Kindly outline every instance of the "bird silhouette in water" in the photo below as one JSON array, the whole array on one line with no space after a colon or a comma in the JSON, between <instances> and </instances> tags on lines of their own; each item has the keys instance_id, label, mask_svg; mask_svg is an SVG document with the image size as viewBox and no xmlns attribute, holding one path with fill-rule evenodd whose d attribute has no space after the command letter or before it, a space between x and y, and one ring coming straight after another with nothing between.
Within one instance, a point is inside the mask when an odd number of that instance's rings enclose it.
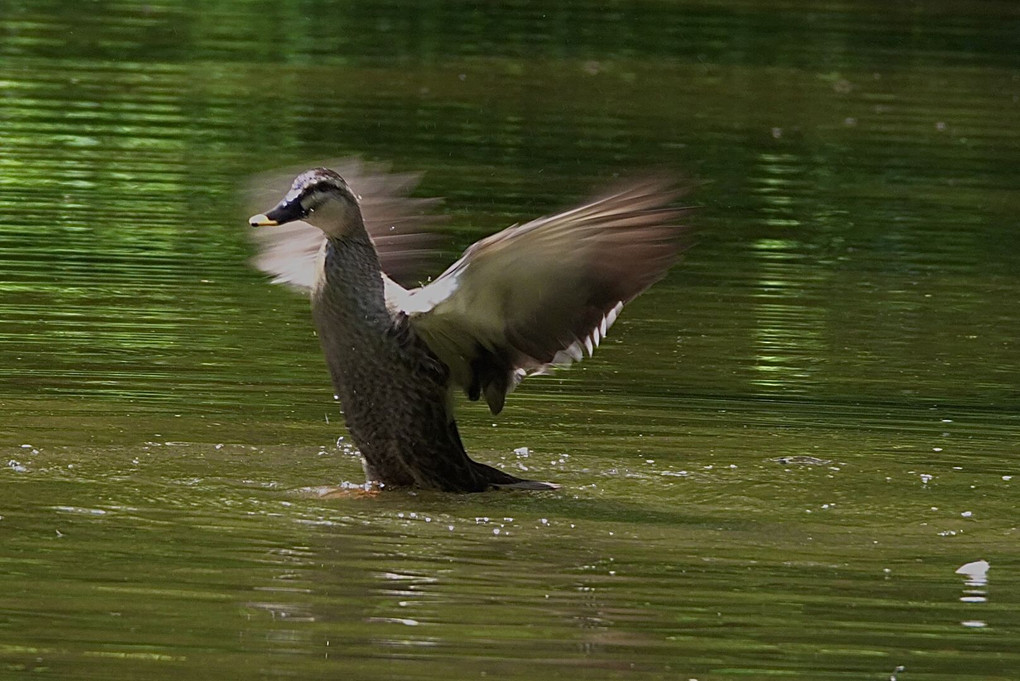
<instances>
[{"instance_id":1,"label":"bird silhouette in water","mask_svg":"<svg viewBox=\"0 0 1020 681\"><path fill-rule=\"evenodd\" d=\"M310 289L313 319L347 426L361 454L368 482L383 487L413 487L458 492L478 492L490 489L555 490L556 484L523 479L469 458L454 419L454 394L462 389L470 400L484 399L493 415L502 411L506 397L523 378L590 356L626 303L662 277L680 252L683 209L671 205L685 191L665 177L634 181L567 211L510 227L470 245L460 259L429 284L409 289L398 283L429 248L423 242L423 216L434 200L408 198L418 177L391 173L345 160L336 171L322 166L300 173L274 208L250 218L260 250L253 263L278 281ZM274 181L265 175L253 182L263 196Z\"/></svg>"}]
</instances>

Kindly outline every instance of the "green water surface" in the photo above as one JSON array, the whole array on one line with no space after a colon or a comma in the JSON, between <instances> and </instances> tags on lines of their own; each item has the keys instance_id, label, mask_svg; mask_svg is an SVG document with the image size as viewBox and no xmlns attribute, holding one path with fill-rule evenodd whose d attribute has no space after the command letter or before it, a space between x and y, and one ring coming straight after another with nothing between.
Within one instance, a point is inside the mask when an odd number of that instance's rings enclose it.
<instances>
[{"instance_id":1,"label":"green water surface","mask_svg":"<svg viewBox=\"0 0 1020 681\"><path fill-rule=\"evenodd\" d=\"M742 0L607 2L185 2L0 0L0 679L681 679L1000 680L1020 678L1020 240L1020 10L1014 2L753 2ZM475 240L511 224L567 207L623 175L666 170L695 182L695 245L664 281L628 306L595 357L567 371L525 381L497 419L476 403L460 405L461 433L474 458L564 486L558 493L458 495L402 492L322 498L314 490L364 479L335 404L304 299L251 269L244 181L259 170L354 155L424 174L417 195L444 197L446 262ZM978 559L991 564L983 579L955 572Z\"/></svg>"}]
</instances>

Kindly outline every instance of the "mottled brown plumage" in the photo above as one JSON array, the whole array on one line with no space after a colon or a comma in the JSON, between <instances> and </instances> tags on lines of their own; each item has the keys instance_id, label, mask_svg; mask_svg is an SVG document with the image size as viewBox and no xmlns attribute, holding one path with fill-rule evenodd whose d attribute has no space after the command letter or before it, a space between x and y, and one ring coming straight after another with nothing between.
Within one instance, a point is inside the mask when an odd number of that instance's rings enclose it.
<instances>
[{"instance_id":1,"label":"mottled brown plumage","mask_svg":"<svg viewBox=\"0 0 1020 681\"><path fill-rule=\"evenodd\" d=\"M552 489L553 484L524 480L468 458L454 420L452 391L459 386L471 400L484 397L494 415L502 409L506 397L523 376L575 361L593 352L624 304L663 276L679 250L679 210L669 206L681 193L665 180L638 181L572 210L510 228L479 241L433 283L408 291L383 273L421 253L412 237L418 227L410 216L425 205L422 200L397 198L414 183L378 171L362 179L356 166L347 165L347 179L363 193L359 198L340 174L322 167L299 175L282 201L271 211L251 217L252 226L288 224L286 238L273 237L270 229L258 231L263 249L255 264L281 281L310 288L314 320L347 425L363 457L368 480L388 486L407 486L469 492L493 488ZM375 187L378 193L366 196L363 187Z\"/></svg>"}]
</instances>

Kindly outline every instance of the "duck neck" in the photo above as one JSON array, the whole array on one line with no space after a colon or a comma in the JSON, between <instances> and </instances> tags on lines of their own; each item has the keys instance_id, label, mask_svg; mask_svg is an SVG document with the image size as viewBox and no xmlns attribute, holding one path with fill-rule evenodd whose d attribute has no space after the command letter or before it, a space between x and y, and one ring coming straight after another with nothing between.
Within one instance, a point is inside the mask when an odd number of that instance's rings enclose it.
<instances>
[{"instance_id":1,"label":"duck neck","mask_svg":"<svg viewBox=\"0 0 1020 681\"><path fill-rule=\"evenodd\" d=\"M325 248L322 276L313 297L313 304L320 334L327 335L327 331L377 328L382 331L392 324L385 302L384 287L379 257L366 231L362 229L340 236L328 236Z\"/></svg>"}]
</instances>

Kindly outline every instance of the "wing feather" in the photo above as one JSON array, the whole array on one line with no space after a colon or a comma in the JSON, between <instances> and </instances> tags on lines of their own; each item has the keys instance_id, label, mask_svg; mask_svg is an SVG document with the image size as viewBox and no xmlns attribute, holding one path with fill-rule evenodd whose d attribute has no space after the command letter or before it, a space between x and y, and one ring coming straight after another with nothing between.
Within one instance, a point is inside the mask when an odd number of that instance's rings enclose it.
<instances>
[{"instance_id":1,"label":"wing feather","mask_svg":"<svg viewBox=\"0 0 1020 681\"><path fill-rule=\"evenodd\" d=\"M451 369L453 380L464 388L471 399L484 395L493 414L501 411L506 396L526 374L538 374L592 355L625 304L663 276L680 252L685 228L680 221L684 210L670 205L685 192L666 179L656 178L630 184L571 210L510 228L479 241L433 283L407 294L404 306L416 331Z\"/></svg>"}]
</instances>

